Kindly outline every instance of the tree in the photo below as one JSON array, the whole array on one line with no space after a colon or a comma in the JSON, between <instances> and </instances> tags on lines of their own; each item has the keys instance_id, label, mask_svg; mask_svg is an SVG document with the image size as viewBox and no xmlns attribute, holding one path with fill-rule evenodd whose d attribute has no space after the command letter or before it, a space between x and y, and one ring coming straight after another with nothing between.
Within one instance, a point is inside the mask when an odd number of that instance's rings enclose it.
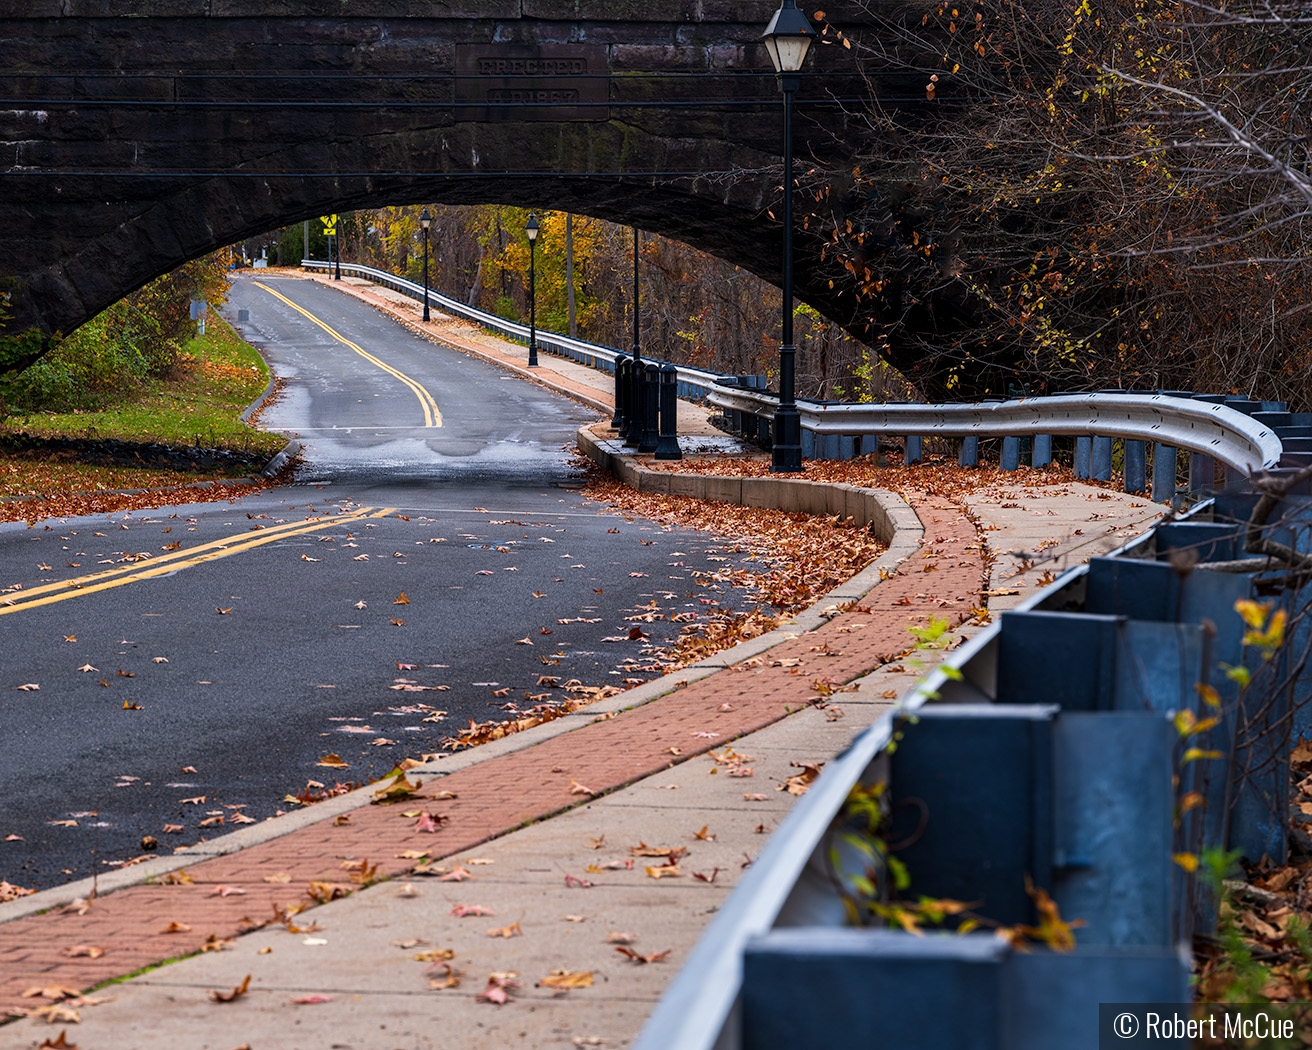
<instances>
[{"instance_id":1,"label":"tree","mask_svg":"<svg viewBox=\"0 0 1312 1050\"><path fill-rule=\"evenodd\" d=\"M861 303L877 347L930 393L1003 394L1112 386L1207 389L1307 402L1309 271L1300 246L1308 202L1300 52L1310 25L1290 8L1119 0L1106 3L1000 0L987 6L913 3L881 4L869 12L874 30L855 45L872 88L864 141L850 171L814 171L804 183L813 201L804 220L832 280ZM915 90L924 96L920 103L899 100Z\"/></svg>"}]
</instances>

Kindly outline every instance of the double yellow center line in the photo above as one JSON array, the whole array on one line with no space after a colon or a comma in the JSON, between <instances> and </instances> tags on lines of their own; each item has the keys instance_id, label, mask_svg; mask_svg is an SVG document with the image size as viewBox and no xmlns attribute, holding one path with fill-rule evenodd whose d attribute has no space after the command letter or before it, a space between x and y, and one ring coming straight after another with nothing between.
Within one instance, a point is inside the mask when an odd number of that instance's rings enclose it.
<instances>
[{"instance_id":1,"label":"double yellow center line","mask_svg":"<svg viewBox=\"0 0 1312 1050\"><path fill-rule=\"evenodd\" d=\"M367 360L405 384L418 397L423 413L425 427L442 427L442 420L440 412L433 396L419 383L365 350L357 344L346 338L316 316L262 282L254 281L253 283L313 322L335 339L342 343Z\"/></svg>"},{"instance_id":2,"label":"double yellow center line","mask_svg":"<svg viewBox=\"0 0 1312 1050\"><path fill-rule=\"evenodd\" d=\"M376 508L364 507L348 513L307 521L288 523L217 540L186 550L178 550L150 560L148 564L134 563L55 583L44 584L25 591L0 594L0 616L171 574L180 570L240 553L283 539L350 524L368 518L381 518L395 512L396 508Z\"/></svg>"}]
</instances>

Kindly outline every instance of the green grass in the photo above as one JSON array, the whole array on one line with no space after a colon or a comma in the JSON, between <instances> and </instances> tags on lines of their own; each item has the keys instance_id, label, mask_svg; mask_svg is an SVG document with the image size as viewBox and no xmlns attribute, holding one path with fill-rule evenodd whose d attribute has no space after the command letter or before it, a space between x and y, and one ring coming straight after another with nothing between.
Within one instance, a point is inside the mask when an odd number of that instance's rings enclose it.
<instances>
[{"instance_id":1,"label":"green grass","mask_svg":"<svg viewBox=\"0 0 1312 1050\"><path fill-rule=\"evenodd\" d=\"M32 435L121 440L231 449L274 454L287 442L282 436L253 429L240 422L240 413L265 390L269 377L268 368L253 347L243 341L227 323L216 316L211 318L207 333L189 342L175 378L156 380L104 410L94 411L16 413L0 423L0 432L24 432Z\"/></svg>"}]
</instances>

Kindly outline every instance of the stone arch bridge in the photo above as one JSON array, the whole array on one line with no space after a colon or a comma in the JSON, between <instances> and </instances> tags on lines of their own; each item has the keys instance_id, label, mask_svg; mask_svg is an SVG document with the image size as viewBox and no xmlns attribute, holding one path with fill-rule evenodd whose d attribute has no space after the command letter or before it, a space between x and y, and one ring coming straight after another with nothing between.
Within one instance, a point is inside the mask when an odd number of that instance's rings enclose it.
<instances>
[{"instance_id":1,"label":"stone arch bridge","mask_svg":"<svg viewBox=\"0 0 1312 1050\"><path fill-rule=\"evenodd\" d=\"M505 203L593 215L684 241L779 283L781 227L771 213L781 191L782 103L761 37L775 0L0 0L0 289L10 293L6 333L69 331L123 295L190 258L272 228L327 213L406 202ZM843 163L847 121L859 118L863 91L850 50L815 46L800 93L794 145L800 162ZM798 255L797 295L861 336L865 326ZM826 12L831 21L860 29L853 1Z\"/></svg>"}]
</instances>

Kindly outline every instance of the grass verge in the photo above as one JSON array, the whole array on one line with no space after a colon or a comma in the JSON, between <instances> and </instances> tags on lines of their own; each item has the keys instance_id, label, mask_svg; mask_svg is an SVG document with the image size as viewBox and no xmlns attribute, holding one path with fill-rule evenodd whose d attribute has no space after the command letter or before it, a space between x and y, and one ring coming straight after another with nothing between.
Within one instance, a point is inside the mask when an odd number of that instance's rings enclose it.
<instances>
[{"instance_id":1,"label":"grass verge","mask_svg":"<svg viewBox=\"0 0 1312 1050\"><path fill-rule=\"evenodd\" d=\"M214 317L207 333L190 341L172 378L154 380L134 395L100 411L32 412L13 415L0 424L0 433L21 433L42 437L65 437L96 440L111 439L258 452L276 453L285 443L283 436L253 429L240 421L240 413L265 390L269 377L268 367L255 351L222 318Z\"/></svg>"},{"instance_id":2,"label":"grass verge","mask_svg":"<svg viewBox=\"0 0 1312 1050\"><path fill-rule=\"evenodd\" d=\"M287 442L283 435L256 430L240 421L240 415L266 388L270 374L264 361L224 320L214 317L207 333L188 342L185 355L172 377L153 381L130 397L99 411L18 413L0 421L0 437L23 434L36 438L63 438L91 442L111 440L227 450L272 456ZM230 477L234 469L175 469L161 465L105 465L82 462L77 451L64 449L0 452L0 520L31 520L44 517L108 511L159 504L161 489L175 489L177 495L162 502L201 501L236 497L246 492L224 487L199 491L178 486ZM135 496L115 496L123 490L142 494ZM248 474L250 469L237 467L237 473Z\"/></svg>"}]
</instances>

